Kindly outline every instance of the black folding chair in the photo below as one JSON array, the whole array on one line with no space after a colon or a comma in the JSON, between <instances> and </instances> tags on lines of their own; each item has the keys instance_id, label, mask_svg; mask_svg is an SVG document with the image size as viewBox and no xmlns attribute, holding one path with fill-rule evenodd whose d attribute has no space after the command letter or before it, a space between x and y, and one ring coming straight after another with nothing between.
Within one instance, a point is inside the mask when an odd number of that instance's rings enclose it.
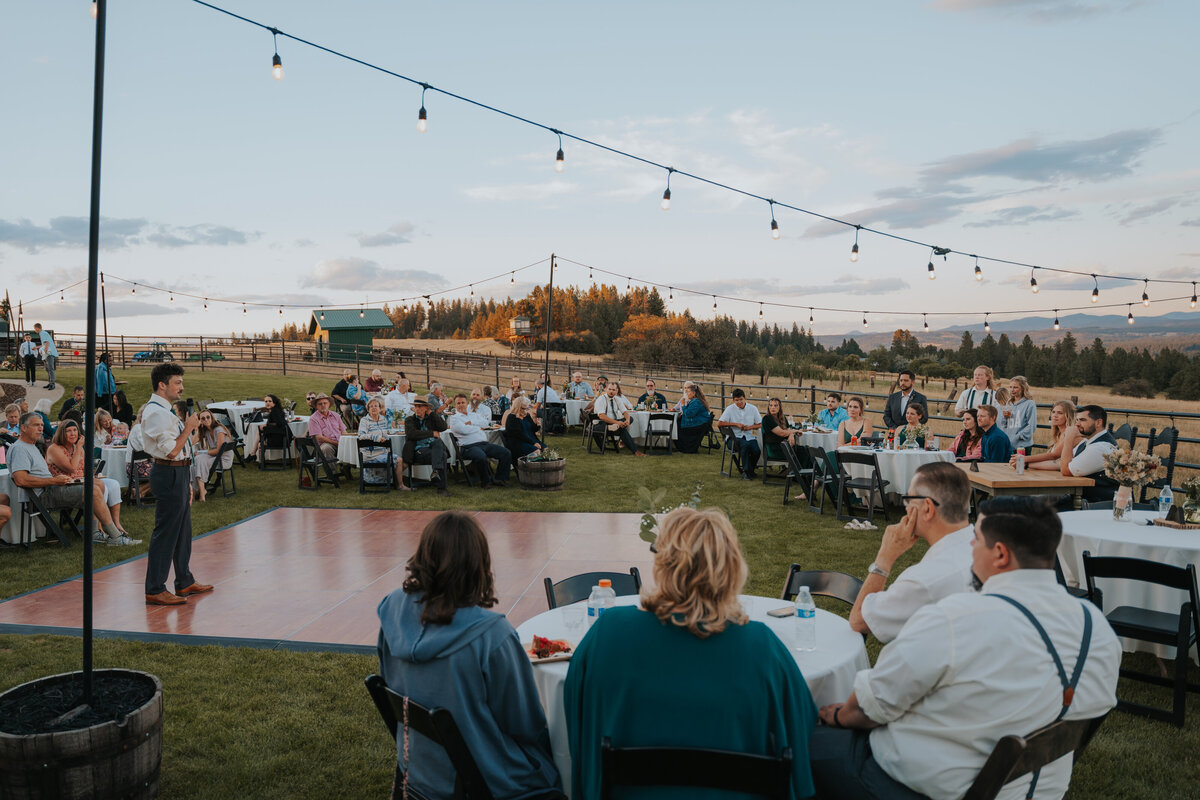
<instances>
[{"instance_id":1,"label":"black folding chair","mask_svg":"<svg viewBox=\"0 0 1200 800\"><path fill-rule=\"evenodd\" d=\"M782 448L788 467L784 485L783 505L787 505L789 501L789 495L793 484L811 487L815 470L811 463L811 459L807 447L802 446L798 449L786 443ZM805 462L810 462L806 467Z\"/></svg>"},{"instance_id":2,"label":"black folding chair","mask_svg":"<svg viewBox=\"0 0 1200 800\"><path fill-rule=\"evenodd\" d=\"M1156 447L1167 446L1167 454L1159 454L1166 472L1164 477L1156 479L1143 486L1140 495L1140 500L1144 502L1147 498L1147 491L1151 489L1157 489L1161 491L1163 487L1172 485L1179 437L1179 430L1174 427L1169 427L1157 432L1153 427L1148 438L1147 452L1153 452Z\"/></svg>"},{"instance_id":3,"label":"black folding chair","mask_svg":"<svg viewBox=\"0 0 1200 800\"><path fill-rule=\"evenodd\" d=\"M232 463L230 468L224 467L224 454L231 453L236 454L236 445L234 441L228 439L221 447L215 459L209 477L206 492L210 495L215 492L219 484L223 495L227 498L237 493L235 475L232 469ZM226 479L227 475L230 486L226 487Z\"/></svg>"},{"instance_id":4,"label":"black folding chair","mask_svg":"<svg viewBox=\"0 0 1200 800\"><path fill-rule=\"evenodd\" d=\"M285 426L282 430L270 430L264 425L259 431L260 439L258 457L259 469L265 471L285 471L290 468L293 439L290 427ZM270 457L267 453L278 453L277 459Z\"/></svg>"},{"instance_id":5,"label":"black folding chair","mask_svg":"<svg viewBox=\"0 0 1200 800\"><path fill-rule=\"evenodd\" d=\"M791 470L791 465L786 455L783 451L792 449L789 441L785 441L777 445L767 445L764 441L761 468L762 466L762 485L785 485Z\"/></svg>"},{"instance_id":6,"label":"black folding chair","mask_svg":"<svg viewBox=\"0 0 1200 800\"><path fill-rule=\"evenodd\" d=\"M372 491L387 493L395 487L395 456L389 440L382 443L360 438L356 441L359 461L359 493L363 494Z\"/></svg>"},{"instance_id":7,"label":"black folding chair","mask_svg":"<svg viewBox=\"0 0 1200 800\"><path fill-rule=\"evenodd\" d=\"M802 570L800 565L793 563L789 569L780 599L793 602L801 586L808 586L812 595L834 598L853 607L863 584L862 580L842 572L826 570Z\"/></svg>"},{"instance_id":8,"label":"black folding chair","mask_svg":"<svg viewBox=\"0 0 1200 800\"><path fill-rule=\"evenodd\" d=\"M1090 600L1094 599L1097 607L1103 610L1103 602L1101 590L1097 588L1094 593L1094 598L1089 592L1086 586L1079 586L1075 587L1068 585L1062 568L1061 561L1056 552L1054 568L1057 582L1066 589L1069 594L1080 599Z\"/></svg>"},{"instance_id":9,"label":"black folding chair","mask_svg":"<svg viewBox=\"0 0 1200 800\"><path fill-rule=\"evenodd\" d=\"M855 518L851 512L850 492L856 490L867 490L867 520L873 523L873 516L875 508L874 497L877 492L886 519L890 524L890 518L887 506L885 490L889 482L882 479L876 454L872 452L837 451L838 472L837 487L837 517L838 521ZM847 466L852 464L871 467L871 475L866 478L853 478L847 470ZM847 513L843 516L843 506L845 502Z\"/></svg>"},{"instance_id":10,"label":"black folding chair","mask_svg":"<svg viewBox=\"0 0 1200 800\"><path fill-rule=\"evenodd\" d=\"M649 455L661 454L658 452L664 449L667 456L674 453L674 442L673 437L676 415L672 413L649 412L644 442L644 451ZM661 443L665 441L665 448Z\"/></svg>"},{"instance_id":11,"label":"black folding chair","mask_svg":"<svg viewBox=\"0 0 1200 800\"><path fill-rule=\"evenodd\" d=\"M1112 510L1114 506L1114 501L1093 501L1081 500L1081 510ZM1133 503L1130 510L1137 511L1157 511L1158 507L1158 503Z\"/></svg>"},{"instance_id":12,"label":"black folding chair","mask_svg":"<svg viewBox=\"0 0 1200 800\"><path fill-rule=\"evenodd\" d=\"M612 800L614 786L644 786L701 787L757 795L773 800L787 800L791 795L793 753L791 748L786 748L776 757L712 749L673 747L638 747L616 748L606 735L601 742L601 800Z\"/></svg>"},{"instance_id":13,"label":"black folding chair","mask_svg":"<svg viewBox=\"0 0 1200 800\"><path fill-rule=\"evenodd\" d=\"M129 473L130 493L133 497L136 507L140 508L144 505L154 504L155 500L154 496L144 497L141 490L143 485L149 485L149 477L143 478L139 470L139 465L145 463L153 464L153 459L146 451L136 450L131 450L128 467Z\"/></svg>"},{"instance_id":14,"label":"black folding chair","mask_svg":"<svg viewBox=\"0 0 1200 800\"><path fill-rule=\"evenodd\" d=\"M1076 762L1107 716L1107 713L1099 717L1077 720L1058 720L1024 737L1012 735L1002 737L997 743L969 789L962 800L994 800L1006 784L1040 769L1074 751Z\"/></svg>"},{"instance_id":15,"label":"black folding chair","mask_svg":"<svg viewBox=\"0 0 1200 800\"><path fill-rule=\"evenodd\" d=\"M740 457L740 450L738 449L737 438L732 432L721 429L720 432L723 438L722 449L722 457L719 475L727 477L734 477L735 473L739 475L743 472ZM730 461L728 469L726 467L726 458Z\"/></svg>"},{"instance_id":16,"label":"black folding chair","mask_svg":"<svg viewBox=\"0 0 1200 800\"><path fill-rule=\"evenodd\" d=\"M68 547L72 544L70 538L64 530L64 525L68 523L76 535L82 538L82 534L70 515L70 510L61 508L56 520L42 499L34 492L26 490L22 508L23 515L21 524L20 537L22 543L32 542L34 537L33 528L33 520L38 519L56 538L64 547ZM26 537L26 524L28 524L28 541Z\"/></svg>"},{"instance_id":17,"label":"black folding chair","mask_svg":"<svg viewBox=\"0 0 1200 800\"><path fill-rule=\"evenodd\" d=\"M637 567L631 567L629 573L609 572L593 572L578 574L554 583L550 577L544 578L544 585L549 609L554 609L562 605L568 605L588 598L593 587L602 579L610 580L616 596L635 595L640 594L641 582L640 573Z\"/></svg>"},{"instance_id":18,"label":"black folding chair","mask_svg":"<svg viewBox=\"0 0 1200 800\"><path fill-rule=\"evenodd\" d=\"M330 483L336 488L340 488L340 483L336 472L313 437L296 437L293 442L297 450L297 460L299 468L298 488L305 489L318 490L321 483ZM304 485L307 477L309 485Z\"/></svg>"},{"instance_id":19,"label":"black folding chair","mask_svg":"<svg viewBox=\"0 0 1200 800\"><path fill-rule=\"evenodd\" d=\"M814 510L823 515L823 506L826 494L836 503L836 498L833 493L837 484L836 472L831 465L829 458L824 449L818 446L806 446L812 470L812 476L808 495L809 511Z\"/></svg>"},{"instance_id":20,"label":"black folding chair","mask_svg":"<svg viewBox=\"0 0 1200 800\"><path fill-rule=\"evenodd\" d=\"M1097 578L1134 580L1184 591L1189 599L1181 605L1178 615L1129 606L1120 606L1105 615L1117 636L1175 647L1175 673L1173 678L1121 668L1120 676L1153 684L1173 688L1173 707L1170 711L1140 704L1118 700L1117 709L1172 723L1181 729L1185 723L1186 692L1200 692L1200 685L1188 683L1187 674L1190 647L1200 639L1200 594L1198 590L1195 564L1179 567L1141 559L1114 557L1092 557L1089 551L1084 551L1082 558L1087 585L1092 601L1099 605L1095 584Z\"/></svg>"},{"instance_id":21,"label":"black folding chair","mask_svg":"<svg viewBox=\"0 0 1200 800\"><path fill-rule=\"evenodd\" d=\"M240 466L245 467L244 450L244 441L243 437L238 435L237 430L234 426L230 417L223 409L205 409L210 411L215 422L222 425L230 436L234 446L234 459Z\"/></svg>"},{"instance_id":22,"label":"black folding chair","mask_svg":"<svg viewBox=\"0 0 1200 800\"><path fill-rule=\"evenodd\" d=\"M548 434L553 434L557 435L566 433L566 402L545 402L540 408L539 413Z\"/></svg>"},{"instance_id":23,"label":"black folding chair","mask_svg":"<svg viewBox=\"0 0 1200 800\"><path fill-rule=\"evenodd\" d=\"M481 461L465 458L457 436L451 432L450 436L456 456L455 462L451 467L463 477L470 488L478 485L489 486L493 476L490 457Z\"/></svg>"},{"instance_id":24,"label":"black folding chair","mask_svg":"<svg viewBox=\"0 0 1200 800\"><path fill-rule=\"evenodd\" d=\"M585 434L587 438L587 453L593 453L593 445L599 446L599 451L602 456L611 442L613 451L619 454L620 450L619 445L620 439L616 432L609 431L606 423L600 420L598 414L592 413L585 428Z\"/></svg>"}]
</instances>

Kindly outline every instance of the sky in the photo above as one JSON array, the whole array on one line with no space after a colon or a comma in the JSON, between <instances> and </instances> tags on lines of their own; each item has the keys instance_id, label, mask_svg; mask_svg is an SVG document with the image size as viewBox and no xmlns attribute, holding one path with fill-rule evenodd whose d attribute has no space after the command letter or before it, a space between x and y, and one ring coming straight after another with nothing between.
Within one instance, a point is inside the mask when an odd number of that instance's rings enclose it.
<instances>
[{"instance_id":1,"label":"sky","mask_svg":"<svg viewBox=\"0 0 1200 800\"><path fill-rule=\"evenodd\" d=\"M951 0L843 2L340 2L226 0L221 6L298 37L563 131L783 203L957 251L1093 273L1200 281L1200 99L1195 90L1194 33L1200 29L1200 5L1190 0ZM817 333L861 330L864 309L873 330L922 325L896 311L931 312L930 327L981 326L984 311L997 317L1087 306L1093 278L1038 273L1039 294L1029 292L1030 270L986 263L980 284L967 256L935 257L937 280L926 279L930 249L862 232L858 263L848 260L855 230L775 206L781 239L771 239L769 204L674 175L670 211L659 208L667 172L565 138L565 171L555 173L556 136L435 92L427 93L428 132L416 131L421 88L280 36L284 80L271 79L272 34L187 0L111 0L106 50L101 241L110 331L132 335L222 334L308 323L310 304L376 305L504 275L473 287L476 296L521 296L547 277L550 252L561 257L555 284L589 285L588 270L571 262L706 294L675 293L671 309L712 317L712 292L746 299L718 302L718 313L758 321L759 300L804 308L762 307L766 322L807 326L810 306L855 309L854 313L813 312ZM5 1L0 32L0 275L13 303L23 301L25 318L68 333L84 331L86 290L58 291L86 276L95 26L85 0ZM1138 317L1188 309L1189 286L1150 285L1151 308L1140 307L1143 284L1100 279L1101 303L1134 303ZM145 284L211 297L207 312L200 301L153 292ZM243 307L216 298L304 307Z\"/></svg>"}]
</instances>

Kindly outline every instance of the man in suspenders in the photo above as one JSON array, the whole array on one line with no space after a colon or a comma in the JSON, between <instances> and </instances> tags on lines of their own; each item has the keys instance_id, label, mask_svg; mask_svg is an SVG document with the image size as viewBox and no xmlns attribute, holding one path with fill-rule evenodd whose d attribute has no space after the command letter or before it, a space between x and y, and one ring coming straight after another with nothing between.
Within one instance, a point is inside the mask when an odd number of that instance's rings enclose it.
<instances>
[{"instance_id":1,"label":"man in suspenders","mask_svg":"<svg viewBox=\"0 0 1200 800\"><path fill-rule=\"evenodd\" d=\"M1095 480L1095 486L1084 489L1083 498L1089 501L1112 501L1118 483L1105 475L1104 457L1118 447L1115 439L1107 429L1106 411L1099 405L1088 405L1077 408L1076 427L1084 440L1075 446L1070 458L1061 458L1061 471L1064 476L1087 477Z\"/></svg>"},{"instance_id":2,"label":"man in suspenders","mask_svg":"<svg viewBox=\"0 0 1200 800\"><path fill-rule=\"evenodd\" d=\"M817 797L902 798L928 797L937 800L962 798L999 740L1008 734L1026 735L1059 719L1091 719L1113 709L1121 654L1119 641L1097 607L1073 597L1057 582L1053 566L1062 526L1054 509L1041 498L1002 497L981 504L972 547L973 572L982 585L980 592L952 595L920 609L881 652L874 668L858 672L849 700L820 709L821 722L810 743L810 756ZM1072 762L1069 755L1003 787L999 798L1060 798L1069 785Z\"/></svg>"}]
</instances>

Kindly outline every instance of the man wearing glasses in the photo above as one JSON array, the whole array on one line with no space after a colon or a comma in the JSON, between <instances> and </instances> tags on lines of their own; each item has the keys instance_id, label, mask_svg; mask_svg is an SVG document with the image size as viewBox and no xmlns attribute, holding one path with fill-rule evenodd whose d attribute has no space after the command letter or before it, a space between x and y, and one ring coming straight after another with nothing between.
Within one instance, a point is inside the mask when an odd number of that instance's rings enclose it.
<instances>
[{"instance_id":1,"label":"man wearing glasses","mask_svg":"<svg viewBox=\"0 0 1200 800\"><path fill-rule=\"evenodd\" d=\"M906 510L904 518L886 529L876 559L870 566L849 618L851 629L861 633L871 632L883 643L893 641L907 621L918 609L950 595L972 590L972 540L975 532L968 521L970 486L966 474L952 463L934 462L918 468L903 499ZM922 559L901 573L889 588L885 588L895 562L916 543L918 538L926 541L929 547Z\"/></svg>"},{"instance_id":2,"label":"man wearing glasses","mask_svg":"<svg viewBox=\"0 0 1200 800\"><path fill-rule=\"evenodd\" d=\"M818 424L825 429L837 431L840 422L849 419L849 415L845 408L841 407L842 399L840 393L830 392L826 398L827 407L818 413Z\"/></svg>"}]
</instances>

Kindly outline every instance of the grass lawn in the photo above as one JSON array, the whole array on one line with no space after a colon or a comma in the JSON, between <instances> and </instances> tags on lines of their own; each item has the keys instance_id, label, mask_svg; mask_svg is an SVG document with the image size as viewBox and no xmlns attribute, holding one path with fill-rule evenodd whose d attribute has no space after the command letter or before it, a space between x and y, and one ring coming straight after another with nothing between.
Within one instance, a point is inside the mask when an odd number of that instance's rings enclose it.
<instances>
[{"instance_id":1,"label":"grass lawn","mask_svg":"<svg viewBox=\"0 0 1200 800\"><path fill-rule=\"evenodd\" d=\"M160 676L166 693L163 768L163 797L185 796L202 786L204 797L377 797L386 795L395 753L361 683L376 668L373 658L325 653L298 653L101 640L96 643L96 665L142 669ZM584 455L576 435L550 440L568 457L566 490L558 493L531 493L514 488L483 493L455 486L450 499L426 491L410 494L359 495L353 487L301 492L294 473L237 470L238 495L193 506L193 532L201 534L273 506L400 508L464 508L506 511L637 511L636 486L667 489L666 504L685 502L696 482L704 482L703 502L724 507L737 527L751 571L746 593L777 596L790 563L862 574L878 548L879 532L844 531L829 513L819 518L799 504L781 505L781 489L719 477L717 454L644 459ZM1189 725L1183 730L1117 712L1107 721L1076 770L1071 797L1190 796L1200 776L1200 734L1194 717L1200 710L1193 699ZM0 690L40 676L77 669L81 645L72 637L0 636ZM40 545L30 550L0 550L0 599L79 574L82 548ZM303 377L228 375L190 370L184 380L190 397L223 399L258 396L265 385L282 397L302 398L307 389L329 390ZM154 511L127 508L122 520L135 537L149 540ZM1121 697L1167 704L1166 691L1121 683ZM132 548L96 548L97 567L144 552L146 543ZM137 388L129 394L134 405L144 402L150 387ZM897 566L905 567L924 552L920 545ZM80 376L65 371L59 381L69 388ZM868 644L873 659L880 646L872 639ZM1126 656L1145 667L1150 658Z\"/></svg>"}]
</instances>

